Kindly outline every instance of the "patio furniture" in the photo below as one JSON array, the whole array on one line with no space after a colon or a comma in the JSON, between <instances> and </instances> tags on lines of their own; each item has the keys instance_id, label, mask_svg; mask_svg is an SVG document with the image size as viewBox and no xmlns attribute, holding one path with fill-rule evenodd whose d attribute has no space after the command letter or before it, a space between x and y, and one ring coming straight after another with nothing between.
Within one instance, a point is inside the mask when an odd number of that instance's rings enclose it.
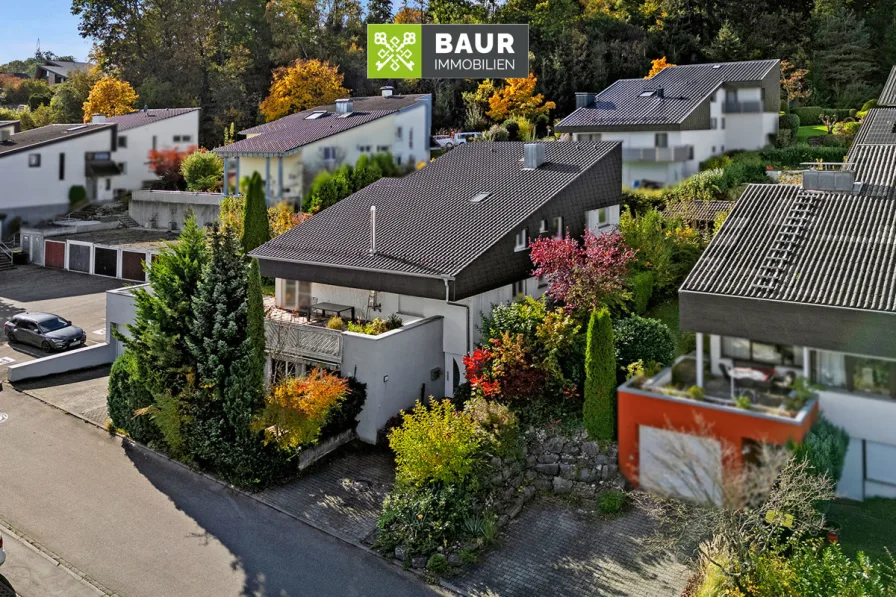
<instances>
[{"instance_id":1,"label":"patio furniture","mask_svg":"<svg viewBox=\"0 0 896 597\"><path fill-rule=\"evenodd\" d=\"M786 390L789 390L795 381L797 375L792 371L788 371L782 376L776 376L772 379L772 383L775 387Z\"/></svg>"},{"instance_id":2,"label":"patio furniture","mask_svg":"<svg viewBox=\"0 0 896 597\"><path fill-rule=\"evenodd\" d=\"M731 383L731 398L734 399L735 395L735 380L748 380L754 382L765 383L773 376L774 370L763 369L751 367L745 367L735 367L728 369L723 367L723 374L727 371L727 375L730 379Z\"/></svg>"},{"instance_id":3,"label":"patio furniture","mask_svg":"<svg viewBox=\"0 0 896 597\"><path fill-rule=\"evenodd\" d=\"M326 318L328 313L342 317L342 314L348 311L351 313L350 321L354 321L355 317L355 309L353 306L336 304L334 303L319 303L311 306L312 315L315 311L321 313L322 318Z\"/></svg>"}]
</instances>

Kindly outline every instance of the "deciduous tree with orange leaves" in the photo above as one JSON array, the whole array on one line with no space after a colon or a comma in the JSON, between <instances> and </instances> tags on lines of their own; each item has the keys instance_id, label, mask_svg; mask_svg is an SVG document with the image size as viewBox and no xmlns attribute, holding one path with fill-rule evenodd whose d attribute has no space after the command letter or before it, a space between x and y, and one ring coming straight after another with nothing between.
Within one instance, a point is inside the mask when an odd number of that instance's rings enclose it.
<instances>
[{"instance_id":1,"label":"deciduous tree with orange leaves","mask_svg":"<svg viewBox=\"0 0 896 597\"><path fill-rule=\"evenodd\" d=\"M340 98L348 97L350 91L342 86L344 78L336 66L331 66L329 62L312 59L298 59L291 66L279 68L274 71L274 80L270 87L269 94L260 105L260 110L268 122L275 120L287 115L317 106L331 103Z\"/></svg>"},{"instance_id":2,"label":"deciduous tree with orange leaves","mask_svg":"<svg viewBox=\"0 0 896 597\"><path fill-rule=\"evenodd\" d=\"M672 66L676 66L675 64L667 62L666 56L664 56L658 59L654 59L652 62L652 66L647 76L643 77L646 79L651 79L664 69Z\"/></svg>"},{"instance_id":3,"label":"deciduous tree with orange leaves","mask_svg":"<svg viewBox=\"0 0 896 597\"><path fill-rule=\"evenodd\" d=\"M537 79L531 72L527 78L512 78L507 80L505 85L494 93L489 99L489 110L486 114L495 121L502 121L510 117L519 117L530 119L556 108L556 104L550 100L545 103L543 94L535 94L535 87L537 83Z\"/></svg>"},{"instance_id":4,"label":"deciduous tree with orange leaves","mask_svg":"<svg viewBox=\"0 0 896 597\"><path fill-rule=\"evenodd\" d=\"M110 76L106 76L97 81L90 91L87 101L83 103L84 122L89 122L96 113L107 117L127 114L133 111L139 97L128 81L123 81Z\"/></svg>"}]
</instances>

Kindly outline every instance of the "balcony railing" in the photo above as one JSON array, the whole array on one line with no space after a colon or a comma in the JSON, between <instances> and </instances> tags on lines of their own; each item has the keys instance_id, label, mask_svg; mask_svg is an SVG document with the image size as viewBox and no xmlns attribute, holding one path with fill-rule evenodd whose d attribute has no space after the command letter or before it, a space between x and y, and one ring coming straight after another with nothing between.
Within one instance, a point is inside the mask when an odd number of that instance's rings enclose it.
<instances>
[{"instance_id":1,"label":"balcony railing","mask_svg":"<svg viewBox=\"0 0 896 597\"><path fill-rule=\"evenodd\" d=\"M666 147L649 147L643 148L623 147L623 161L629 161L654 162L681 162L691 159L693 147L689 145L684 146Z\"/></svg>"},{"instance_id":2,"label":"balcony railing","mask_svg":"<svg viewBox=\"0 0 896 597\"><path fill-rule=\"evenodd\" d=\"M759 113L763 111L763 103L758 100L752 100L748 101L729 101L723 103L723 113L733 114L742 113Z\"/></svg>"},{"instance_id":3,"label":"balcony railing","mask_svg":"<svg viewBox=\"0 0 896 597\"><path fill-rule=\"evenodd\" d=\"M265 330L267 349L268 353L275 357L280 356L284 357L305 358L341 364L343 351L343 336L341 331L329 329L308 324L279 321L268 318L265 322Z\"/></svg>"}]
</instances>

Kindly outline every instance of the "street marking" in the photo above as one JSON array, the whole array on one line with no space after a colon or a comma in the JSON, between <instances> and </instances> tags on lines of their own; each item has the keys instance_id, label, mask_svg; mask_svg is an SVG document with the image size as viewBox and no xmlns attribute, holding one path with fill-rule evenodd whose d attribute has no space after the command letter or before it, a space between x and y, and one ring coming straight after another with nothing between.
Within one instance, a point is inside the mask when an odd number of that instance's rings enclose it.
<instances>
[{"instance_id":1,"label":"street marking","mask_svg":"<svg viewBox=\"0 0 896 597\"><path fill-rule=\"evenodd\" d=\"M0 365L4 365L11 364L16 362L14 358L8 357L0 357Z\"/></svg>"},{"instance_id":2,"label":"street marking","mask_svg":"<svg viewBox=\"0 0 896 597\"><path fill-rule=\"evenodd\" d=\"M94 334L104 336L106 332L105 328L97 330L96 330L92 332Z\"/></svg>"},{"instance_id":3,"label":"street marking","mask_svg":"<svg viewBox=\"0 0 896 597\"><path fill-rule=\"evenodd\" d=\"M8 415L5 413L0 413L0 423L1 423L5 422L8 418Z\"/></svg>"}]
</instances>

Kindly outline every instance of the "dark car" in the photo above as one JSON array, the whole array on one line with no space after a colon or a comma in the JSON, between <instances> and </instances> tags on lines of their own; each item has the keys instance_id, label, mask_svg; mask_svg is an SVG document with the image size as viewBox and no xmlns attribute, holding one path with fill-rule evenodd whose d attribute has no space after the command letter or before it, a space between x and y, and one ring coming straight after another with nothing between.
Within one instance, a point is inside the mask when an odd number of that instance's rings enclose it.
<instances>
[{"instance_id":1,"label":"dark car","mask_svg":"<svg viewBox=\"0 0 896 597\"><path fill-rule=\"evenodd\" d=\"M32 345L40 348L46 352L50 352L84 345L86 341L86 335L83 329L72 325L71 321L57 315L37 312L27 312L14 316L4 324L4 332L10 342L19 342Z\"/></svg>"}]
</instances>

